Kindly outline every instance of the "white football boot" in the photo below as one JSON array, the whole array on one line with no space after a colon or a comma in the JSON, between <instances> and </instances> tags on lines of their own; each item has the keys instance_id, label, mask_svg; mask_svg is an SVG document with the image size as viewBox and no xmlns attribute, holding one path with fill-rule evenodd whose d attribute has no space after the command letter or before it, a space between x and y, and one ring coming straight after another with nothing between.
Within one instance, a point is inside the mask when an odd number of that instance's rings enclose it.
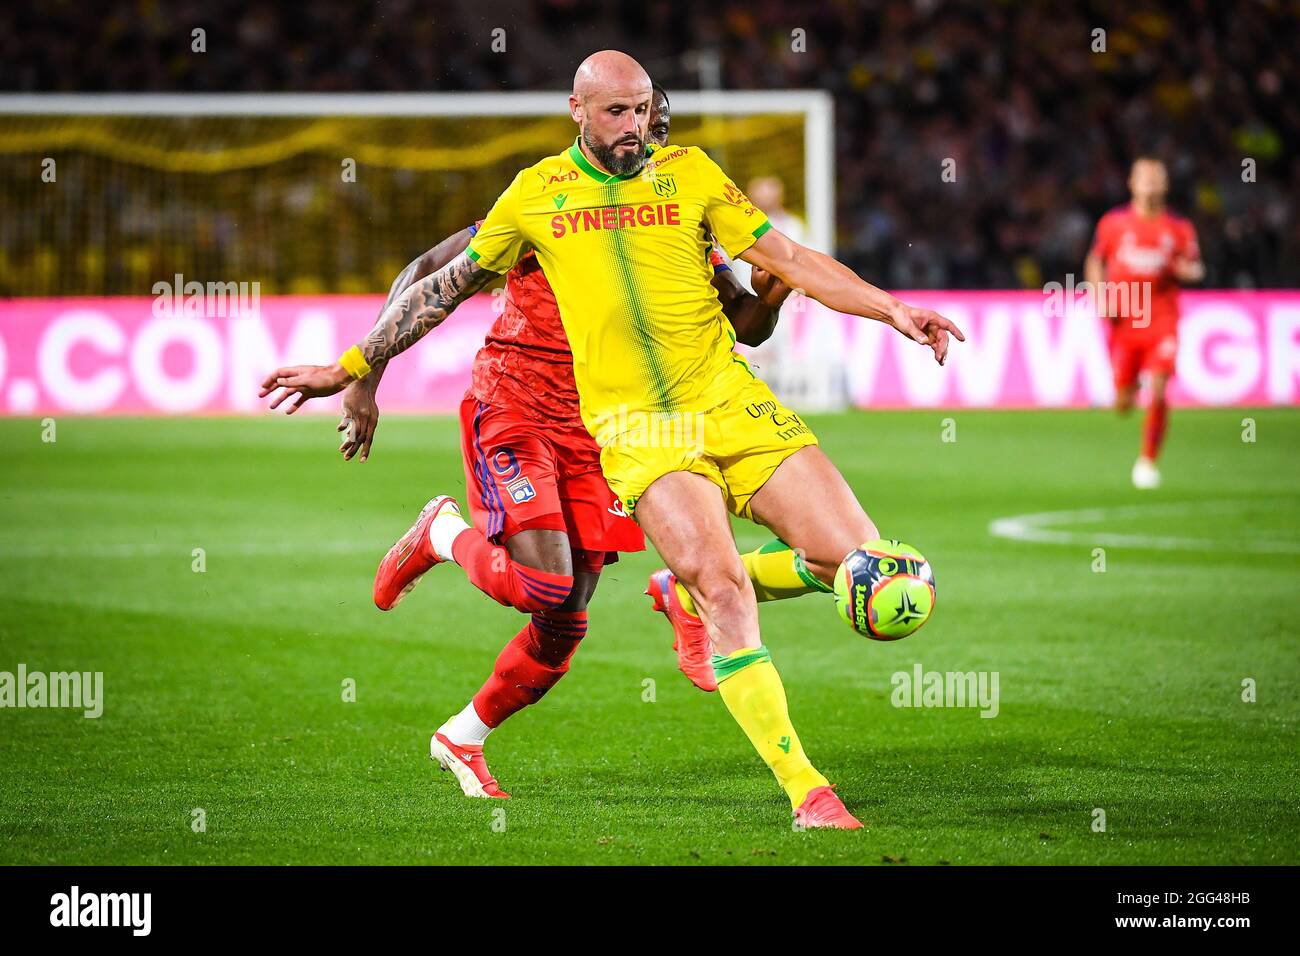
<instances>
[{"instance_id":1,"label":"white football boot","mask_svg":"<svg viewBox=\"0 0 1300 956\"><path fill-rule=\"evenodd\" d=\"M510 795L502 790L488 769L483 753L482 745L456 744L445 735L443 727L430 738L430 757L444 769L452 772L465 795L470 797L508 799Z\"/></svg>"},{"instance_id":2,"label":"white football boot","mask_svg":"<svg viewBox=\"0 0 1300 956\"><path fill-rule=\"evenodd\" d=\"M1135 488L1142 490L1149 490L1159 488L1161 480L1161 475L1154 461L1140 456L1134 464L1131 475L1131 479Z\"/></svg>"}]
</instances>

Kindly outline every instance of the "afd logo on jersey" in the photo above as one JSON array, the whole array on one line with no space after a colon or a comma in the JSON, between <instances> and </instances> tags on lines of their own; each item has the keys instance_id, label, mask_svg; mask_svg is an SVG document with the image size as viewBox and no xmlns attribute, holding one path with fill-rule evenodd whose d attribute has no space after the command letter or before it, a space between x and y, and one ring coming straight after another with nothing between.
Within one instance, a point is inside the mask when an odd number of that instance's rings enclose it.
<instances>
[{"instance_id":1,"label":"afd logo on jersey","mask_svg":"<svg viewBox=\"0 0 1300 956\"><path fill-rule=\"evenodd\" d=\"M750 204L750 200L740 189L730 182L726 182L723 188L725 198L730 203L736 205L743 205Z\"/></svg>"},{"instance_id":2,"label":"afd logo on jersey","mask_svg":"<svg viewBox=\"0 0 1300 956\"><path fill-rule=\"evenodd\" d=\"M551 173L549 176L545 173L539 170L536 173L542 183L541 189L544 193L551 186L561 183L577 181L579 177L578 170L571 170L561 173Z\"/></svg>"},{"instance_id":3,"label":"afd logo on jersey","mask_svg":"<svg viewBox=\"0 0 1300 956\"><path fill-rule=\"evenodd\" d=\"M517 504L521 504L536 498L536 492L528 477L525 476L511 482L507 486L507 490L513 502Z\"/></svg>"}]
</instances>

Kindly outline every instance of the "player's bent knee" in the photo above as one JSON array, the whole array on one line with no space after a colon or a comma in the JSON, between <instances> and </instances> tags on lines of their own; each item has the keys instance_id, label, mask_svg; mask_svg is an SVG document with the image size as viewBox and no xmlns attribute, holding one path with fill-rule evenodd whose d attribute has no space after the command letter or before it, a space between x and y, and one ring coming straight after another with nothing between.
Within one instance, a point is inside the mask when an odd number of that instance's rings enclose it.
<instances>
[{"instance_id":1,"label":"player's bent knee","mask_svg":"<svg viewBox=\"0 0 1300 956\"><path fill-rule=\"evenodd\" d=\"M718 566L700 568L694 579L697 588L706 595L712 593L720 596L733 592L741 592L749 579L742 563L738 560Z\"/></svg>"},{"instance_id":2,"label":"player's bent knee","mask_svg":"<svg viewBox=\"0 0 1300 956\"><path fill-rule=\"evenodd\" d=\"M746 605L754 602L751 584L742 564L737 561L735 567L712 568L701 572L694 582L694 590L704 605L710 617L717 618L742 610Z\"/></svg>"},{"instance_id":3,"label":"player's bent knee","mask_svg":"<svg viewBox=\"0 0 1300 956\"><path fill-rule=\"evenodd\" d=\"M572 576L548 574L545 579L529 573L528 568L518 567L516 571L517 582L519 586L515 599L511 602L515 608L523 612L536 614L540 612L555 611L566 605L573 591L574 580Z\"/></svg>"},{"instance_id":4,"label":"player's bent knee","mask_svg":"<svg viewBox=\"0 0 1300 956\"><path fill-rule=\"evenodd\" d=\"M511 560L524 567L543 571L549 574L570 575L574 573L573 556L570 543L566 532L544 528L526 528L511 535L504 544Z\"/></svg>"},{"instance_id":5,"label":"player's bent knee","mask_svg":"<svg viewBox=\"0 0 1300 956\"><path fill-rule=\"evenodd\" d=\"M680 583L690 589L699 589L703 584L710 571L707 564L693 555L685 559L680 558L672 562L670 569Z\"/></svg>"}]
</instances>

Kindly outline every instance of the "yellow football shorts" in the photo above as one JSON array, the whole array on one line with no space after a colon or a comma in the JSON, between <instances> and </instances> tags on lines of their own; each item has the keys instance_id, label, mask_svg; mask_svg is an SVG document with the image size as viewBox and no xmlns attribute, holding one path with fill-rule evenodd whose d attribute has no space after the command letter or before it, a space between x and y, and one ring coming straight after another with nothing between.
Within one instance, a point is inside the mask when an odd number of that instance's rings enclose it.
<instances>
[{"instance_id":1,"label":"yellow football shorts","mask_svg":"<svg viewBox=\"0 0 1300 956\"><path fill-rule=\"evenodd\" d=\"M749 502L782 462L801 447L818 444L815 435L799 416L782 405L765 383L753 378L727 400L705 413L632 413L620 424L619 433L602 448L601 466L610 487L629 513L634 513L638 499L655 480L668 473L682 471L703 475L720 488L732 513L750 519Z\"/></svg>"}]
</instances>

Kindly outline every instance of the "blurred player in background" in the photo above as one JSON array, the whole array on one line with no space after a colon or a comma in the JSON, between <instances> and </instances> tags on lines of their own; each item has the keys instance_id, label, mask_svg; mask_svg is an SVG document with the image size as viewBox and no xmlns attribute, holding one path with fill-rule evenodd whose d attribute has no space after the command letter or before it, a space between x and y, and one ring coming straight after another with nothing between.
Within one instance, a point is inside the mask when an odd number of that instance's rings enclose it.
<instances>
[{"instance_id":1,"label":"blurred player in background","mask_svg":"<svg viewBox=\"0 0 1300 956\"><path fill-rule=\"evenodd\" d=\"M1141 452L1132 469L1132 483L1141 490L1159 487L1160 474L1156 463L1168 422L1167 384L1174 373L1177 349L1178 295L1180 285L1199 282L1205 275L1193 224L1165 209L1168 175L1163 161L1143 156L1133 163L1129 180L1131 202L1106 213L1100 221L1085 266L1085 277L1096 294L1099 311L1112 322L1111 352L1118 410L1126 414L1133 406L1141 373L1146 373L1150 397L1143 429Z\"/></svg>"},{"instance_id":2,"label":"blurred player in background","mask_svg":"<svg viewBox=\"0 0 1300 956\"><path fill-rule=\"evenodd\" d=\"M467 796L507 797L488 770L482 748L489 733L510 716L541 698L564 674L587 628L587 608L604 565L617 561L617 553L644 550L644 535L610 490L599 467L600 450L583 425L573 375L573 361L554 295L535 255L527 255L508 273L503 307L474 363L471 386L461 407L462 449L473 528L466 528L453 498L435 497L380 563L373 598L383 611L393 608L429 569L446 559L461 565L474 585L499 602L530 615L529 623L503 648L487 681L463 710L440 726L431 740L431 755L454 774ZM744 290L716 249L709 249L714 288L739 341L757 346L771 334L788 289L768 273L757 270L758 297ZM346 460L368 457L379 416L375 397L382 368L347 388L339 430L346 432L340 450ZM442 241L410 264L392 284L385 310L409 287L462 254L478 229L478 222ZM716 689L706 634L693 641L676 641L680 666L702 689ZM657 87L647 122L650 141L667 144L671 119L667 93ZM745 557L752 562L799 561L789 548L775 542Z\"/></svg>"},{"instance_id":3,"label":"blurred player in background","mask_svg":"<svg viewBox=\"0 0 1300 956\"><path fill-rule=\"evenodd\" d=\"M773 227L796 242L802 244L806 242L806 226L802 219L784 207L785 188L783 180L776 174L755 177L748 182L746 193L754 206L766 214ZM741 283L749 283L752 266L741 258L730 263Z\"/></svg>"}]
</instances>

